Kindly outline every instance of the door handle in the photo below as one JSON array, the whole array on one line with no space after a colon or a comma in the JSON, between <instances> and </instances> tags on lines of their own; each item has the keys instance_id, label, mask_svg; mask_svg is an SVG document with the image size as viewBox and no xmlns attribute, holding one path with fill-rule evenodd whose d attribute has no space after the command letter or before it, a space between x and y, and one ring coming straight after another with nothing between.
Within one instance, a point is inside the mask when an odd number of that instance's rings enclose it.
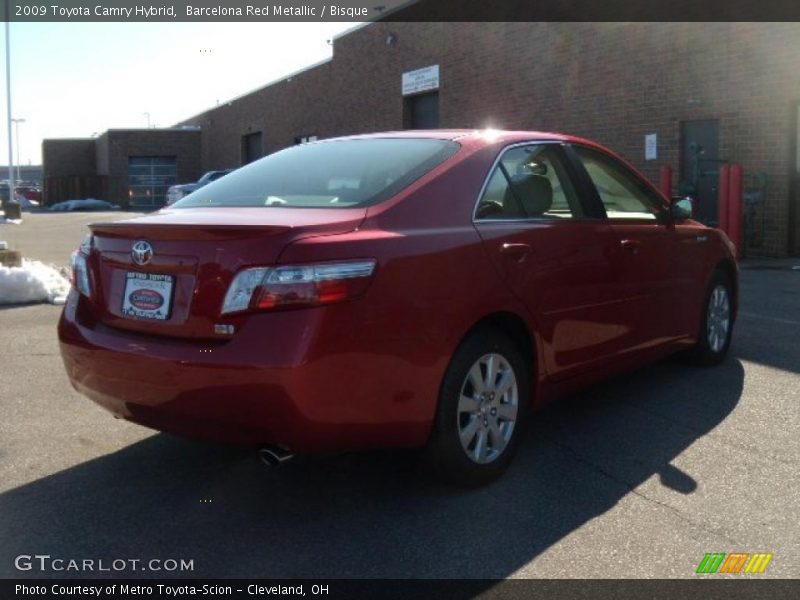
<instances>
[{"instance_id":1,"label":"door handle","mask_svg":"<svg viewBox=\"0 0 800 600\"><path fill-rule=\"evenodd\" d=\"M530 245L525 243L503 243L500 248L501 253L511 256L515 256L521 260L525 255L529 254L532 250Z\"/></svg>"},{"instance_id":2,"label":"door handle","mask_svg":"<svg viewBox=\"0 0 800 600\"><path fill-rule=\"evenodd\" d=\"M638 253L641 246L641 241L636 239L622 239L620 242L620 246L624 249L634 254Z\"/></svg>"}]
</instances>

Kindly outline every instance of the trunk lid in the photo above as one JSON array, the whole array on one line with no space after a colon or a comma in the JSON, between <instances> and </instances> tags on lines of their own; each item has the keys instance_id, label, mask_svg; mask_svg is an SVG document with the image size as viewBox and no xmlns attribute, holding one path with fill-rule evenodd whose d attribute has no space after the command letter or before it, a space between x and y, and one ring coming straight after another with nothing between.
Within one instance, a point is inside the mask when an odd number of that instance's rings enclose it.
<instances>
[{"instance_id":1,"label":"trunk lid","mask_svg":"<svg viewBox=\"0 0 800 600\"><path fill-rule=\"evenodd\" d=\"M365 218L366 209L319 209L255 207L251 208L211 208L167 209L151 215L124 221L90 224L94 238L94 248L89 262L94 286L92 308L95 317L106 325L122 329L164 336L197 339L226 338L215 332L215 324L232 324L237 330L247 315L227 315L222 320L220 312L224 296L235 273L246 266L269 266L275 264L286 244L303 237L344 233L355 230ZM138 264L134 259L133 247L138 242L146 242L140 249L149 257L145 264ZM147 244L152 251L148 256Z\"/></svg>"}]
</instances>

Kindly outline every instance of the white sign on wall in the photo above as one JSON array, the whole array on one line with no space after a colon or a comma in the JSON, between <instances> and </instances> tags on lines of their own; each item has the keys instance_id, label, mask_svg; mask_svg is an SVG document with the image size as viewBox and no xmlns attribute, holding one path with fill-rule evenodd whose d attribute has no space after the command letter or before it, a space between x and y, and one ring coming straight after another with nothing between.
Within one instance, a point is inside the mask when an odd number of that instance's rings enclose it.
<instances>
[{"instance_id":1,"label":"white sign on wall","mask_svg":"<svg viewBox=\"0 0 800 600\"><path fill-rule=\"evenodd\" d=\"M427 67L408 72L402 74L402 95L405 96L433 90L438 90L439 86L439 64Z\"/></svg>"},{"instance_id":2,"label":"white sign on wall","mask_svg":"<svg viewBox=\"0 0 800 600\"><path fill-rule=\"evenodd\" d=\"M653 133L651 134L645 134L645 160L657 160L657 134Z\"/></svg>"}]
</instances>

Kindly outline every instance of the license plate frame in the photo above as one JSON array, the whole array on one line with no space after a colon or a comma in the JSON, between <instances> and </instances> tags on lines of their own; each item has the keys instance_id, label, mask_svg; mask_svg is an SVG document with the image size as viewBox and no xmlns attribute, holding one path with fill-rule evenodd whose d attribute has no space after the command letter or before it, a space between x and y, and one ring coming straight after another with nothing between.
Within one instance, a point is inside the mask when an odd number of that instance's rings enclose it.
<instances>
[{"instance_id":1,"label":"license plate frame","mask_svg":"<svg viewBox=\"0 0 800 600\"><path fill-rule=\"evenodd\" d=\"M128 271L125 276L121 309L121 313L124 317L138 320L159 321L166 321L170 319L172 311L172 306L175 290L175 276L166 274Z\"/></svg>"}]
</instances>

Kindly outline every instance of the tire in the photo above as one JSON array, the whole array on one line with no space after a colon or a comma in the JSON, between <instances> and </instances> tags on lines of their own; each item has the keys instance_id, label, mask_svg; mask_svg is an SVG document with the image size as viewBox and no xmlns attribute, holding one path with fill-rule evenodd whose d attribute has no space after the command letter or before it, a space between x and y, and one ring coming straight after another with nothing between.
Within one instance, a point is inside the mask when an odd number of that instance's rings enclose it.
<instances>
[{"instance_id":1,"label":"tire","mask_svg":"<svg viewBox=\"0 0 800 600\"><path fill-rule=\"evenodd\" d=\"M730 348L734 322L733 317L733 305L734 299L732 283L728 275L720 270L716 270L712 276L711 282L704 298L701 325L696 345L690 350L687 356L692 363L702 366L712 366L720 364L725 358Z\"/></svg>"},{"instance_id":2,"label":"tire","mask_svg":"<svg viewBox=\"0 0 800 600\"><path fill-rule=\"evenodd\" d=\"M475 487L489 483L501 476L510 463L518 446L528 412L530 397L529 369L520 351L511 339L500 331L488 328L475 331L466 338L455 352L442 382L433 430L424 453L425 466L438 478L448 483L465 487ZM490 369L495 373L493 384L489 382L491 378Z\"/></svg>"}]
</instances>

